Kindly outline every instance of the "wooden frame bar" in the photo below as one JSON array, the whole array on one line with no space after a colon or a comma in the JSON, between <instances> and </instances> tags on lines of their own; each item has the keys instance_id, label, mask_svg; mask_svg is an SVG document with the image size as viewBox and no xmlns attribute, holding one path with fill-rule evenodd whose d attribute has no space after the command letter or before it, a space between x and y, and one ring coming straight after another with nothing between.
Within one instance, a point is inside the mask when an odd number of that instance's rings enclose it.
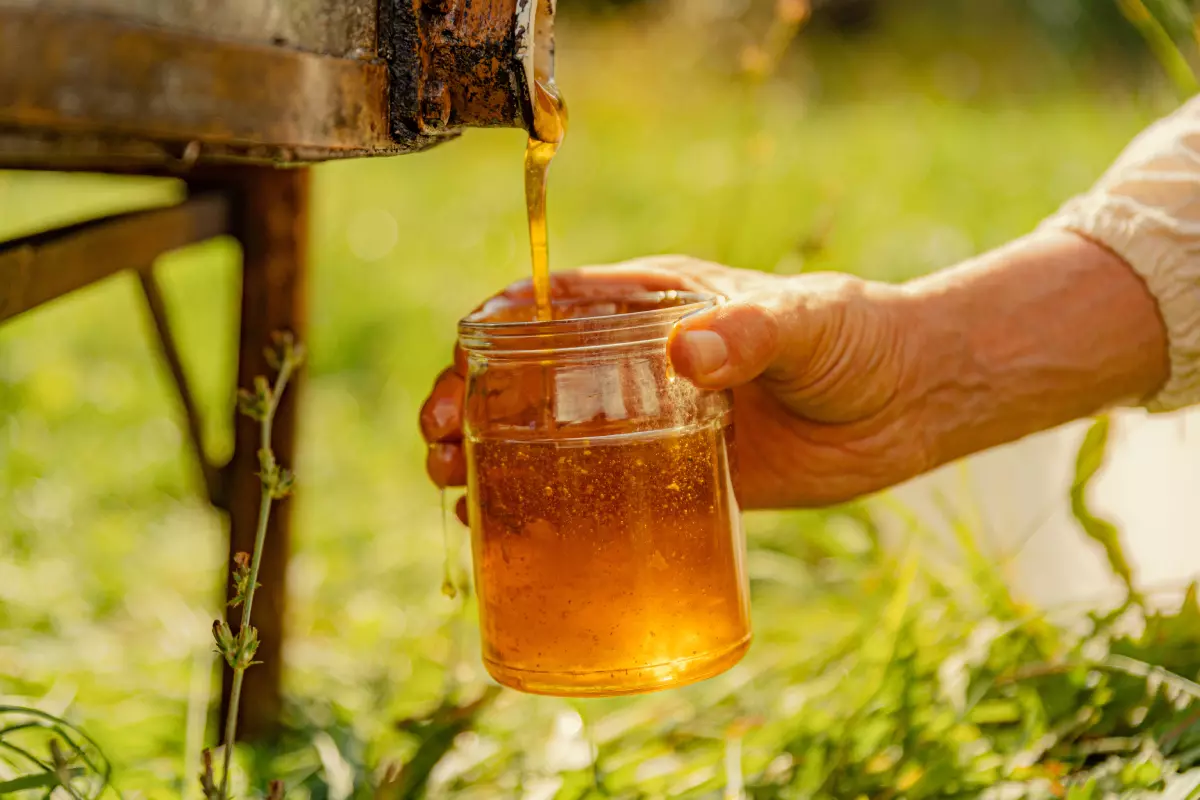
<instances>
[{"instance_id":1,"label":"wooden frame bar","mask_svg":"<svg viewBox=\"0 0 1200 800\"><path fill-rule=\"evenodd\" d=\"M205 490L207 498L213 507L228 510L225 489L220 472L209 459L203 441L201 420L171 327L165 301L153 269L149 268L138 272L139 281L157 336L161 353L173 379L180 405L184 414L187 433Z\"/></svg>"},{"instance_id":2,"label":"wooden frame bar","mask_svg":"<svg viewBox=\"0 0 1200 800\"><path fill-rule=\"evenodd\" d=\"M0 323L126 269L147 270L162 253L230 232L228 203L223 196L210 195L194 197L174 206L111 216L0 243Z\"/></svg>"}]
</instances>

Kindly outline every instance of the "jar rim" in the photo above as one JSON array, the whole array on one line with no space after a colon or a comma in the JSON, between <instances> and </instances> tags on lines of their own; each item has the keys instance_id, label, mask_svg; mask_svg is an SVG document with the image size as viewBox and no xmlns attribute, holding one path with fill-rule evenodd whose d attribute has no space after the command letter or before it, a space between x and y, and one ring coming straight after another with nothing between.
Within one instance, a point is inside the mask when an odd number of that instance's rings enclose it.
<instances>
[{"instance_id":1,"label":"jar rim","mask_svg":"<svg viewBox=\"0 0 1200 800\"><path fill-rule=\"evenodd\" d=\"M552 306L610 306L615 303L644 304L651 307L634 311L578 316L548 320L490 320L486 317L499 309L483 306L462 319L458 326L460 345L467 351L500 351L514 355L651 343L665 340L676 323L684 317L715 305L719 298L715 294L687 291L670 290L631 293L619 292L582 297L555 298ZM532 307L535 301L531 298L505 299L504 309Z\"/></svg>"}]
</instances>

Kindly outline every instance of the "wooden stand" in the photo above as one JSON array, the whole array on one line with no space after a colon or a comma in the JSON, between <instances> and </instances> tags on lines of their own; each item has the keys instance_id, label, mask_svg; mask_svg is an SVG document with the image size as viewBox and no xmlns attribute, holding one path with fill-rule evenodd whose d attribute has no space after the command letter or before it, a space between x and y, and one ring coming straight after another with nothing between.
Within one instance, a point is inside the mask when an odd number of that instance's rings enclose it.
<instances>
[{"instance_id":1,"label":"wooden stand","mask_svg":"<svg viewBox=\"0 0 1200 800\"><path fill-rule=\"evenodd\" d=\"M290 331L302 342L304 337L308 220L308 170L244 166L213 171L199 170L188 179L189 198L176 206L108 217L0 244L0 322L124 270L137 271L165 362L173 378L202 484L211 503L229 514L230 554L252 551L260 503L257 425L246 417L235 418L235 447L230 461L218 469L204 453L200 420L154 271L156 260L167 252L220 235L232 235L241 243L243 261L237 386L251 386L256 375L271 376L263 353L275 331ZM277 724L280 712L291 500L283 500L274 507L260 570L260 588L252 619L260 634L259 665L246 673L239 730L248 738L269 734ZM293 464L297 400L303 388L302 373L291 385L277 412L273 446L282 465ZM227 698L230 674L226 669L223 696ZM238 617L230 614L235 631Z\"/></svg>"},{"instance_id":2,"label":"wooden stand","mask_svg":"<svg viewBox=\"0 0 1200 800\"><path fill-rule=\"evenodd\" d=\"M263 354L276 331L289 331L304 342L308 201L308 170L274 170L267 168L248 168L237 173L233 207L233 233L242 244L243 264L238 370L238 386L250 387L256 375L272 375ZM264 662L245 672L239 729L249 739L268 734L279 718L281 707L281 683L292 499L278 501L271 516L261 564L258 591L251 618L261 637L257 660ZM224 472L230 522L230 560L238 552L252 552L261 498L258 461L259 425L243 415L235 419L235 450ZM297 397L302 389L301 373L282 398L274 423L272 446L280 463L289 467L294 464ZM232 672L225 668L221 712L224 719ZM229 614L232 629L238 631L237 615Z\"/></svg>"},{"instance_id":3,"label":"wooden stand","mask_svg":"<svg viewBox=\"0 0 1200 800\"><path fill-rule=\"evenodd\" d=\"M251 420L237 419L232 461L218 469L203 452L202 429L152 266L164 252L224 234L240 241L244 257L237 385L248 388L255 376L269 373L263 354L273 332L287 329L304 340L308 171L297 164L415 152L454 138L464 127L531 125L535 57L553 74L553 2L442 0L395 3L384 0L139 1L131 0L0 0L0 168L173 176L187 183L188 199L172 207L105 218L0 244L0 322L125 269L137 271L167 367L174 380L207 497L230 518L230 555L252 549L260 498L257 431ZM246 673L239 733L261 737L279 724L290 501L274 510L261 566L253 620L260 634L259 665ZM290 466L294 455L296 401L302 385L288 390L276 417L274 449L280 462Z\"/></svg>"}]
</instances>

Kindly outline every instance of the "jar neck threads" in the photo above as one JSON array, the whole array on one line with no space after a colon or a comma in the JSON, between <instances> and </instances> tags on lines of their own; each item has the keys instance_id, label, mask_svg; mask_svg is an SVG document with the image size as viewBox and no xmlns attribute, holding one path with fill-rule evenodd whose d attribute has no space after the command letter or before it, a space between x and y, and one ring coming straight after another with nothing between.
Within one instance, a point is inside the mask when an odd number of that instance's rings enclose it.
<instances>
[{"instance_id":1,"label":"jar neck threads","mask_svg":"<svg viewBox=\"0 0 1200 800\"><path fill-rule=\"evenodd\" d=\"M553 303L555 319L536 321L534 299L501 297L487 303L459 323L459 341L466 353L482 353L489 357L537 357L553 352L576 350L596 350L632 345L665 342L674 326L683 317L715 305L715 296L699 293L668 291L610 297L559 299Z\"/></svg>"}]
</instances>

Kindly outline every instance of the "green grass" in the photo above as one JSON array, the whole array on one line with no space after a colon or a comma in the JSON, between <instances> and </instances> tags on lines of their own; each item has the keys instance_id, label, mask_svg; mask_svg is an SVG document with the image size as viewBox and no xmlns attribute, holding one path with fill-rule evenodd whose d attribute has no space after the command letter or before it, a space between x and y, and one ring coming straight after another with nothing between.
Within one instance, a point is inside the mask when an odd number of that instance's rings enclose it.
<instances>
[{"instance_id":1,"label":"green grass","mask_svg":"<svg viewBox=\"0 0 1200 800\"><path fill-rule=\"evenodd\" d=\"M730 75L735 58L721 40L722 25L680 18L646 24L578 23L560 35L560 81L571 105L572 129L553 171L550 203L552 260L559 267L677 251L767 270L836 269L892 280L934 269L1023 233L1095 178L1129 138L1166 106L1168 93L1133 69L1065 62L1041 41L968 29L931 47L917 26L847 42L802 43L756 104ZM324 165L314 173L309 380L302 410L287 682L296 733L277 754L258 753L255 765L300 785L290 797L328 797L338 751L362 793L380 762L407 759L426 735L397 728L397 720L426 713L446 696L472 698L482 684L472 613L439 593L442 555L438 493L425 482L416 418L425 391L450 354L456 320L482 298L528 270L520 179L522 133L477 130L427 155ZM122 275L0 328L0 694L67 715L102 743L127 796L166 797L194 791L197 764L186 750L188 713L210 702L215 663L209 638L226 552L221 518L202 504L171 392L133 278ZM577 759L579 713L600 747L603 784L613 796L713 796L723 784L727 728L739 720L748 727L743 763L748 781L766 787L780 774L794 785L762 797L945 796L964 779L1014 774L1004 764L1068 713L1046 711L1055 696L1077 698L1100 689L1088 683L993 697L988 724L932 694L940 667L985 620L1016 626L1026 612L1003 594L971 591L968 580L902 570L872 543L867 507L749 518L757 643L744 666L700 686L641 699L572 704L505 693L435 774L436 796L494 798L563 774L562 797L581 797L594 777ZM203 408L208 446L217 458L229 453L237 269L234 245L216 241L164 260L164 277L175 325ZM175 188L144 182L0 172L0 236L152 201ZM1037 622L990 655L992 669L1072 654L1076 639Z\"/></svg>"}]
</instances>

